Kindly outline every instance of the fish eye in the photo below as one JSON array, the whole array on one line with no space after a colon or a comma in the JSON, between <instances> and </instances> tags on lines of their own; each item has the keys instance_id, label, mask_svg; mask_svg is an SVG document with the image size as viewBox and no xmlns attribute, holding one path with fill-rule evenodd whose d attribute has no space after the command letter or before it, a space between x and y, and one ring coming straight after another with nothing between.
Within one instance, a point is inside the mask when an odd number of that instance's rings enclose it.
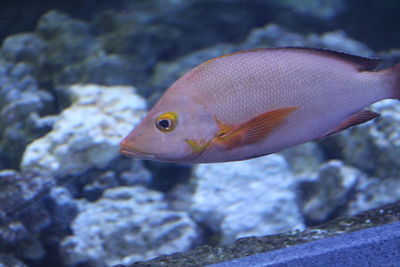
<instances>
[{"instance_id":1,"label":"fish eye","mask_svg":"<svg viewBox=\"0 0 400 267\"><path fill-rule=\"evenodd\" d=\"M158 116L155 121L155 125L157 129L163 132L170 132L176 128L178 115L174 112L167 112Z\"/></svg>"},{"instance_id":2,"label":"fish eye","mask_svg":"<svg viewBox=\"0 0 400 267\"><path fill-rule=\"evenodd\" d=\"M171 122L170 120L163 119L162 121L161 119L158 123L159 127L164 128L162 129L166 129L170 128Z\"/></svg>"}]
</instances>

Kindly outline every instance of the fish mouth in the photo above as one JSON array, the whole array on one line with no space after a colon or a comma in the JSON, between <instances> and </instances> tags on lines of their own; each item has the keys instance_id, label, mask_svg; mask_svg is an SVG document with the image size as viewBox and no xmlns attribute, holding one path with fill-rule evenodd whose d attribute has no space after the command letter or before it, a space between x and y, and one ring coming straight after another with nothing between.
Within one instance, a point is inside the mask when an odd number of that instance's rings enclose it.
<instances>
[{"instance_id":1,"label":"fish mouth","mask_svg":"<svg viewBox=\"0 0 400 267\"><path fill-rule=\"evenodd\" d=\"M143 152L136 149L124 147L121 146L120 149L120 153L125 156L133 158L138 158L155 159L156 157L156 156L152 154Z\"/></svg>"},{"instance_id":2,"label":"fish mouth","mask_svg":"<svg viewBox=\"0 0 400 267\"><path fill-rule=\"evenodd\" d=\"M135 144L135 138L132 138L132 134L130 134L121 141L120 146L120 153L125 156L133 158L150 159L154 159L156 156L153 154L144 152L136 148L134 144Z\"/></svg>"}]
</instances>

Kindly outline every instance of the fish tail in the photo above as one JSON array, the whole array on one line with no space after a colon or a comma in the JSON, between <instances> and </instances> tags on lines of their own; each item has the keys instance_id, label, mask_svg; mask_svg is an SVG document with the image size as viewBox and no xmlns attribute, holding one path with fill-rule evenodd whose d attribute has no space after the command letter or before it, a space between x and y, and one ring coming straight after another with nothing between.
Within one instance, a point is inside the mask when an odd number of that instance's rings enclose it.
<instances>
[{"instance_id":1,"label":"fish tail","mask_svg":"<svg viewBox=\"0 0 400 267\"><path fill-rule=\"evenodd\" d=\"M394 90L393 94L394 94L393 98L398 99L400 100L400 63L394 66L389 69L392 73L391 75L393 75L394 79Z\"/></svg>"}]
</instances>

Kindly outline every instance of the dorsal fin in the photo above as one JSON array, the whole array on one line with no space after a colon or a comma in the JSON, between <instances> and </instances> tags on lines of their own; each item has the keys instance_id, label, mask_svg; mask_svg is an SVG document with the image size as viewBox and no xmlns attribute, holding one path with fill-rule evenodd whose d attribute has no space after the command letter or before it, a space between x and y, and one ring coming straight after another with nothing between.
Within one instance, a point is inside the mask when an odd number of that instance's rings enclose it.
<instances>
[{"instance_id":1,"label":"dorsal fin","mask_svg":"<svg viewBox=\"0 0 400 267\"><path fill-rule=\"evenodd\" d=\"M262 52L285 51L285 50L290 51L305 53L309 53L321 56L334 58L341 61L346 62L355 66L357 70L362 71L371 71L375 69L379 64L382 60L377 58L370 58L353 55L348 53L331 50L319 48L293 47L277 47L275 48L264 48L245 50L235 52L213 58L207 61L202 64L204 66L209 64L219 59L241 54L248 53L258 52Z\"/></svg>"},{"instance_id":2,"label":"dorsal fin","mask_svg":"<svg viewBox=\"0 0 400 267\"><path fill-rule=\"evenodd\" d=\"M371 58L354 55L349 53L331 50L327 49L317 48L294 47L293 47L287 47L286 49L290 49L302 51L317 54L323 56L327 56L331 57L347 62L356 66L359 71L370 71L374 70L378 66L382 59L376 58ZM286 48L275 48L278 49L284 49Z\"/></svg>"}]
</instances>

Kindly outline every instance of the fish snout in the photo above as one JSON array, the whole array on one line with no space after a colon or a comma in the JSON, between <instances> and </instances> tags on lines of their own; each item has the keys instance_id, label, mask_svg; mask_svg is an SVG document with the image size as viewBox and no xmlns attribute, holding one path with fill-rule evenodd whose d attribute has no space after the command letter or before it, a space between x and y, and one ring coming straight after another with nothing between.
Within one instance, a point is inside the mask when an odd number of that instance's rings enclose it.
<instances>
[{"instance_id":1,"label":"fish snout","mask_svg":"<svg viewBox=\"0 0 400 267\"><path fill-rule=\"evenodd\" d=\"M125 156L130 157L136 157L138 156L133 147L134 143L134 138L133 138L129 135L123 139L120 143L120 153Z\"/></svg>"},{"instance_id":2,"label":"fish snout","mask_svg":"<svg viewBox=\"0 0 400 267\"><path fill-rule=\"evenodd\" d=\"M149 158L154 157L154 156L148 153L143 152L137 149L134 145L138 143L138 140L141 135L141 134L134 136L130 134L122 140L120 144L120 153L125 156L133 158Z\"/></svg>"}]
</instances>

